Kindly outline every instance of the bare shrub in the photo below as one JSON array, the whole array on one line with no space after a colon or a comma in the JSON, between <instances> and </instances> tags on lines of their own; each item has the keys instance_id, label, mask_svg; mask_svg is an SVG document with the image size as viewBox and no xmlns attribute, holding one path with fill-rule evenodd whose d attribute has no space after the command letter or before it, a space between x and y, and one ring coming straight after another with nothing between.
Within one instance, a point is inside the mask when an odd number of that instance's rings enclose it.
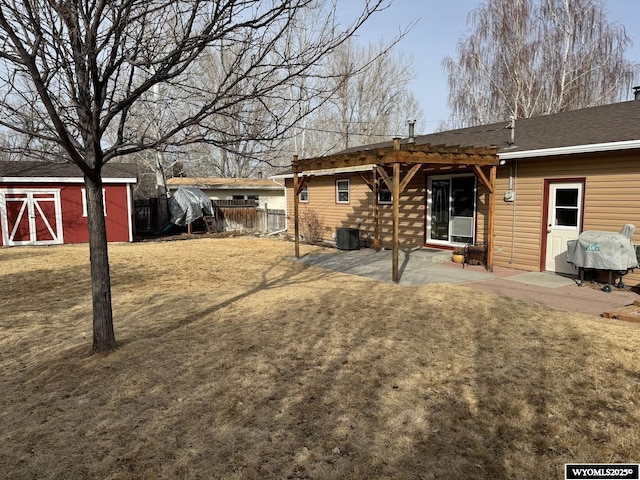
<instances>
[{"instance_id":1,"label":"bare shrub","mask_svg":"<svg viewBox=\"0 0 640 480\"><path fill-rule=\"evenodd\" d=\"M305 241L311 244L320 243L323 239L324 222L322 217L314 210L308 210L301 215L301 227L303 236Z\"/></svg>"}]
</instances>

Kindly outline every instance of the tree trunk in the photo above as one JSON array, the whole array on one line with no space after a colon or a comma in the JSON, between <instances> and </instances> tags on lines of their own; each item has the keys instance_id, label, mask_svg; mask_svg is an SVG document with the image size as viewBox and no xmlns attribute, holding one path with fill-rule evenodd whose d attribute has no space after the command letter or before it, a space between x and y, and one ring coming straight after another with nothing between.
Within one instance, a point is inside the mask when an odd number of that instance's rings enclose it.
<instances>
[{"instance_id":1,"label":"tree trunk","mask_svg":"<svg viewBox=\"0 0 640 480\"><path fill-rule=\"evenodd\" d=\"M93 315L93 351L98 352L116 349L116 344L113 323L110 278L105 219L104 214L104 200L101 179L99 173L96 180L85 176L90 254Z\"/></svg>"}]
</instances>

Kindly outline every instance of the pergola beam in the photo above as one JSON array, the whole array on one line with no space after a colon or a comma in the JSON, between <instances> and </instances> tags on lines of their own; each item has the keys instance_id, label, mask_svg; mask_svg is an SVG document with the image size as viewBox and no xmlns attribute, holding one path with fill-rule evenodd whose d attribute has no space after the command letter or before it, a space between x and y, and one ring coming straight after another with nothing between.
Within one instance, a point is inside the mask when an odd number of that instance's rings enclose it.
<instances>
[{"instance_id":1,"label":"pergola beam","mask_svg":"<svg viewBox=\"0 0 640 480\"><path fill-rule=\"evenodd\" d=\"M305 171L372 165L390 165L394 163L413 164L417 163L424 164L465 166L477 165L484 166L497 165L498 160L496 154L499 147L466 147L441 145L433 146L428 144L408 148L395 150L393 147L382 148L349 153L344 153L294 161L292 166L293 172L301 173Z\"/></svg>"},{"instance_id":2,"label":"pergola beam","mask_svg":"<svg viewBox=\"0 0 640 480\"><path fill-rule=\"evenodd\" d=\"M491 182L485 175L481 168L477 165L472 165L473 169L476 175L481 182L490 193L494 193L494 186Z\"/></svg>"},{"instance_id":3,"label":"pergola beam","mask_svg":"<svg viewBox=\"0 0 640 480\"><path fill-rule=\"evenodd\" d=\"M318 170L324 170L345 167L376 165L391 165L397 162L405 164L414 164L418 163L422 164L468 166L473 165L488 166L496 164L497 160L495 155L486 155L455 153L456 154L438 152L411 154L402 151L397 160L391 155L385 154L380 156L372 155L365 157L358 157L340 156L340 158L326 157L304 160L304 164L293 165L293 173L302 173L303 171Z\"/></svg>"}]
</instances>

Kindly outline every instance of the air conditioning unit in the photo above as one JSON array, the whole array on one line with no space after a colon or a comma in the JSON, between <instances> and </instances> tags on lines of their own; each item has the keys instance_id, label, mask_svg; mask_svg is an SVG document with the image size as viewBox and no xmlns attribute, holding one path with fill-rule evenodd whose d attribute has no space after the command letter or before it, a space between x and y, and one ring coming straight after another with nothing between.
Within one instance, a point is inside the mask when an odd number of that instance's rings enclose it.
<instances>
[{"instance_id":1,"label":"air conditioning unit","mask_svg":"<svg viewBox=\"0 0 640 480\"><path fill-rule=\"evenodd\" d=\"M359 240L360 230L356 228L338 228L336 232L336 245L338 249L343 250L355 250L359 249Z\"/></svg>"}]
</instances>

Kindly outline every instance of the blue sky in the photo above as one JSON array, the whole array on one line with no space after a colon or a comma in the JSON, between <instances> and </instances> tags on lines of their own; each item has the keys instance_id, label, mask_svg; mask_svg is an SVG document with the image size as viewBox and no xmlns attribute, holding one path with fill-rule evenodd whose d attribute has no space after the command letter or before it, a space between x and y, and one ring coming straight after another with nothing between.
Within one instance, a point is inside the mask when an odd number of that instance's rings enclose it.
<instances>
[{"instance_id":1,"label":"blue sky","mask_svg":"<svg viewBox=\"0 0 640 480\"><path fill-rule=\"evenodd\" d=\"M481 0L393 0L389 8L370 19L358 34L363 43L375 42L381 38L390 39L413 20L421 19L407 36L396 48L402 52L413 57L416 73L412 88L423 109L425 122L419 133L429 133L438 128L440 121L446 121L449 117L449 109L446 102L448 91L445 75L441 66L442 59L446 56L456 57L456 44L460 37L468 32L467 23L468 13L482 3ZM627 51L626 58L640 64L640 17L638 13L639 2L635 0L605 0L605 5L609 20L623 25L635 44ZM349 3L341 8L358 10L361 0L342 0ZM640 77L635 83L640 85ZM633 96L630 90L629 99Z\"/></svg>"}]
</instances>

